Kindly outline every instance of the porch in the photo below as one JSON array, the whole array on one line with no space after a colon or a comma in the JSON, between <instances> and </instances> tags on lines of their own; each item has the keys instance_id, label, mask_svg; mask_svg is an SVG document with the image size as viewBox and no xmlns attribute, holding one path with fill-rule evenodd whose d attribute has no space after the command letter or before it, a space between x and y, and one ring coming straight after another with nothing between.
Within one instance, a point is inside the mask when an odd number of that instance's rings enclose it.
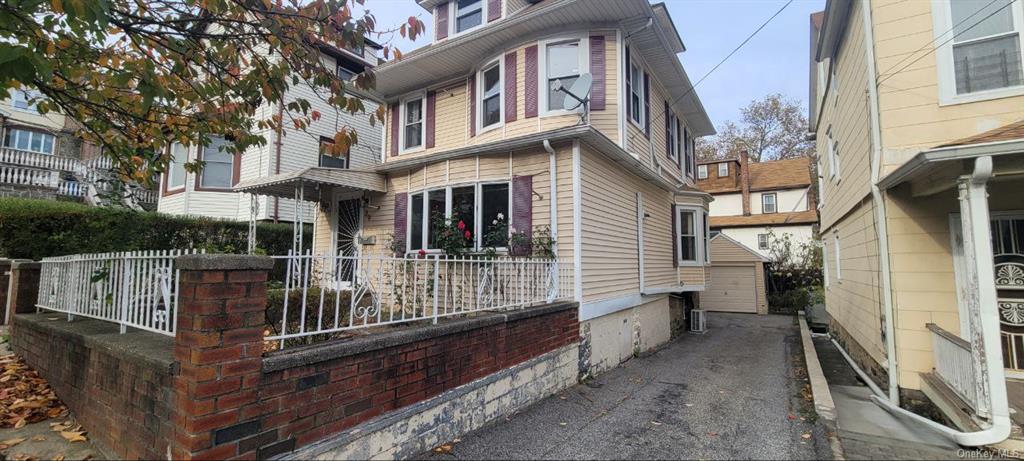
<instances>
[{"instance_id":1,"label":"porch","mask_svg":"<svg viewBox=\"0 0 1024 461\"><path fill-rule=\"evenodd\" d=\"M39 194L31 194L32 197L41 197L62 198L90 202L98 201L100 196L111 193L114 187L110 179L111 160L103 157L86 160L0 146L0 186L4 186L17 190L35 191ZM151 205L156 203L157 199L155 192L132 184L127 192L133 202L142 205Z\"/></svg>"},{"instance_id":2,"label":"porch","mask_svg":"<svg viewBox=\"0 0 1024 461\"><path fill-rule=\"evenodd\" d=\"M966 432L989 430L1011 433L1011 440L1003 442L1002 448L1023 448L1020 425L1024 422L1024 205L1019 194L1024 188L1024 121L987 134L923 151L878 182L886 194L894 297L896 301L897 342L901 387L921 391L959 429Z\"/></svg>"}]
</instances>

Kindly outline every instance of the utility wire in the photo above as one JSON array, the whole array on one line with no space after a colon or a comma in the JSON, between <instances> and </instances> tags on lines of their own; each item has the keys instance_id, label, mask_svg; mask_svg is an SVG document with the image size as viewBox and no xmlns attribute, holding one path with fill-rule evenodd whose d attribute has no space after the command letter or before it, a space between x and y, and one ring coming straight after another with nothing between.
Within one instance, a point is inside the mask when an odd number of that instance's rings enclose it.
<instances>
[{"instance_id":1,"label":"utility wire","mask_svg":"<svg viewBox=\"0 0 1024 461\"><path fill-rule=\"evenodd\" d=\"M750 34L737 46L696 82L690 88L687 92L670 102L668 107L670 108L694 91L704 80L714 72L743 47L755 36L769 24L773 20L783 12L788 6L792 4L794 0L788 0L784 5ZM666 115L666 111L662 110L661 114L649 121L651 125L660 118Z\"/></svg>"},{"instance_id":2,"label":"utility wire","mask_svg":"<svg viewBox=\"0 0 1024 461\"><path fill-rule=\"evenodd\" d=\"M990 2L970 15L964 18L945 32L935 37L933 40L909 54L886 70L880 73L879 77L883 76L894 69L899 66L919 52L927 48L941 38L984 10L995 3L1000 0L991 0Z\"/></svg>"},{"instance_id":3,"label":"utility wire","mask_svg":"<svg viewBox=\"0 0 1024 461\"><path fill-rule=\"evenodd\" d=\"M1013 4L1017 0L1010 0L1008 3L994 11L966 29L956 34L938 45L931 50L894 72L879 80L876 84L876 86L880 86L885 81L893 76L898 74L905 70L915 63L935 52L939 48L953 40L960 35L972 29L981 23Z\"/></svg>"}]
</instances>

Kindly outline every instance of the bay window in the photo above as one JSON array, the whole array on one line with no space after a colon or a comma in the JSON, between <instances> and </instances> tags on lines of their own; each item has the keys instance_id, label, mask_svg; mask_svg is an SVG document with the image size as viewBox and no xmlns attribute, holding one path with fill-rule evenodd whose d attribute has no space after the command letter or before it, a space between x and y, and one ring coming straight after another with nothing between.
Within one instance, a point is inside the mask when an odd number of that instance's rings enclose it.
<instances>
[{"instance_id":1,"label":"bay window","mask_svg":"<svg viewBox=\"0 0 1024 461\"><path fill-rule=\"evenodd\" d=\"M17 128L7 128L4 138L4 147L33 152L53 155L55 148L55 137L50 134L37 131Z\"/></svg>"},{"instance_id":2,"label":"bay window","mask_svg":"<svg viewBox=\"0 0 1024 461\"><path fill-rule=\"evenodd\" d=\"M200 187L206 188L223 189L230 189L233 185L233 168L234 155L227 151L229 141L222 137L218 136L211 136L209 145L205 146L200 149L201 155L204 165L200 175Z\"/></svg>"},{"instance_id":3,"label":"bay window","mask_svg":"<svg viewBox=\"0 0 1024 461\"><path fill-rule=\"evenodd\" d=\"M437 250L436 235L437 230L448 223L455 225L462 221L462 232L468 232L470 236L466 245L469 249L478 250L490 247L501 248L507 246L509 229L508 224L510 216L510 185L506 182L452 186L413 193L409 197L408 241L410 251L427 250Z\"/></svg>"},{"instance_id":4,"label":"bay window","mask_svg":"<svg viewBox=\"0 0 1024 461\"><path fill-rule=\"evenodd\" d=\"M502 87L501 68L500 62L496 62L479 72L479 80L481 90L480 99L481 114L480 127L485 128L497 125L503 120L502 113L502 96L501 91Z\"/></svg>"},{"instance_id":5,"label":"bay window","mask_svg":"<svg viewBox=\"0 0 1024 461\"><path fill-rule=\"evenodd\" d=\"M564 100L567 96L563 91L554 89L555 82L560 81L562 87L566 89L570 88L584 71L583 58L581 51L581 40L575 40L551 43L545 46L545 64L547 95L546 111L558 111L563 110Z\"/></svg>"},{"instance_id":6,"label":"bay window","mask_svg":"<svg viewBox=\"0 0 1024 461\"><path fill-rule=\"evenodd\" d=\"M1021 37L1024 30L1024 8L1021 3L1013 0L970 1L966 0L949 0L935 8L934 27L937 40L942 38L935 53L939 67L940 99L946 103L976 100L986 97L996 97L1024 93L1024 42Z\"/></svg>"},{"instance_id":7,"label":"bay window","mask_svg":"<svg viewBox=\"0 0 1024 461\"><path fill-rule=\"evenodd\" d=\"M675 214L676 246L676 258L679 266L696 266L710 262L710 256L706 250L710 238L709 221L706 211L701 208L692 206L677 205Z\"/></svg>"},{"instance_id":8,"label":"bay window","mask_svg":"<svg viewBox=\"0 0 1024 461\"><path fill-rule=\"evenodd\" d=\"M185 182L186 172L183 165L188 161L188 152L187 147L179 143L173 143L170 147L170 158L167 170L166 190L170 190L183 189Z\"/></svg>"},{"instance_id":9,"label":"bay window","mask_svg":"<svg viewBox=\"0 0 1024 461\"><path fill-rule=\"evenodd\" d=\"M423 146L424 104L423 96L405 101L402 106L403 114L402 119L402 142L403 150L409 150L418 148Z\"/></svg>"}]
</instances>

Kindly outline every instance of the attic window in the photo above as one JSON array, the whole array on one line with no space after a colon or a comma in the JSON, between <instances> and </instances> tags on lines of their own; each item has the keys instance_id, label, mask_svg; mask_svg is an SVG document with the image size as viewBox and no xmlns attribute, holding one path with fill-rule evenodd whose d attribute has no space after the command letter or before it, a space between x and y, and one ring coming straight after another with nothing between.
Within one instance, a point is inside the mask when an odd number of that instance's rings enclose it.
<instances>
[{"instance_id":1,"label":"attic window","mask_svg":"<svg viewBox=\"0 0 1024 461\"><path fill-rule=\"evenodd\" d=\"M481 25L483 21L483 0L457 0L455 11L455 32L460 33Z\"/></svg>"},{"instance_id":2,"label":"attic window","mask_svg":"<svg viewBox=\"0 0 1024 461\"><path fill-rule=\"evenodd\" d=\"M723 163L718 163L718 177L727 177L729 174L729 166L727 162L721 162Z\"/></svg>"},{"instance_id":3,"label":"attic window","mask_svg":"<svg viewBox=\"0 0 1024 461\"><path fill-rule=\"evenodd\" d=\"M706 164L704 165L698 165L697 169L697 173L698 179L707 179L708 177L708 169Z\"/></svg>"}]
</instances>

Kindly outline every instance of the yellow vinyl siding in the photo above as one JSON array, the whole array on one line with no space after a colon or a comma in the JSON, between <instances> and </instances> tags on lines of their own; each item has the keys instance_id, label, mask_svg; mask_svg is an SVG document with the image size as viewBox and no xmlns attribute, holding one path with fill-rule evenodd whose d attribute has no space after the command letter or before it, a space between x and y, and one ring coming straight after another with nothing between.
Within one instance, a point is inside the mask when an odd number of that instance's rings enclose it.
<instances>
[{"instance_id":1,"label":"yellow vinyl siding","mask_svg":"<svg viewBox=\"0 0 1024 461\"><path fill-rule=\"evenodd\" d=\"M583 297L585 301L590 301L616 297L639 292L639 274L636 218L637 214L634 178L609 161L581 146L582 214L582 249Z\"/></svg>"},{"instance_id":2,"label":"yellow vinyl siding","mask_svg":"<svg viewBox=\"0 0 1024 461\"><path fill-rule=\"evenodd\" d=\"M885 147L883 164L887 171L891 171L921 150L937 146L950 141L967 137L1020 120L1024 115L1024 95L981 101L940 106L938 54L933 52L902 70L911 60L923 56L921 52L911 54L923 47L931 47L935 39L932 8L933 2L922 1L918 2L903 1L872 4L877 68L884 81L879 88L879 100L882 142Z\"/></svg>"},{"instance_id":3,"label":"yellow vinyl siding","mask_svg":"<svg viewBox=\"0 0 1024 461\"><path fill-rule=\"evenodd\" d=\"M674 263L672 225L674 202L672 194L648 182L638 181L639 188L642 193L645 216L644 220L645 288L671 287L680 286L680 278Z\"/></svg>"},{"instance_id":4,"label":"yellow vinyl siding","mask_svg":"<svg viewBox=\"0 0 1024 461\"><path fill-rule=\"evenodd\" d=\"M849 21L840 41L836 71L838 78L838 101L832 82L821 110L821 120L818 127L817 150L822 161L822 169L825 207L821 209L821 229L828 230L863 199L870 191L870 165L871 149L869 111L865 94L868 88L865 40L861 17L862 2L855 2L849 13ZM826 129L831 126L833 140L838 140L840 165L838 180L830 178L830 162Z\"/></svg>"},{"instance_id":5,"label":"yellow vinyl siding","mask_svg":"<svg viewBox=\"0 0 1024 461\"><path fill-rule=\"evenodd\" d=\"M679 278L682 282L684 286L689 285L705 285L706 279L705 267L680 267L678 270Z\"/></svg>"},{"instance_id":6,"label":"yellow vinyl siding","mask_svg":"<svg viewBox=\"0 0 1024 461\"><path fill-rule=\"evenodd\" d=\"M517 120L505 123L500 127L484 130L478 129L475 136L470 136L470 123L475 123L471 118L468 85L470 77L453 82L436 90L435 147L400 154L396 157L391 156L390 110L387 116L385 149L387 162L430 155L462 147L484 144L515 138L530 134L574 126L579 123L579 115L565 115L543 116L543 108L539 108L537 117L525 118L525 48L536 45L538 41L532 41L495 55L500 59L504 59L505 53L516 52ZM619 80L617 35L615 31L600 30L585 34L587 41L591 34L605 35L605 50L606 108L601 111L590 111L590 125L617 143L619 136L618 124L619 92L616 86ZM545 91L544 76L539 75L538 91ZM538 72L540 59L544 59L542 49L538 49Z\"/></svg>"}]
</instances>

